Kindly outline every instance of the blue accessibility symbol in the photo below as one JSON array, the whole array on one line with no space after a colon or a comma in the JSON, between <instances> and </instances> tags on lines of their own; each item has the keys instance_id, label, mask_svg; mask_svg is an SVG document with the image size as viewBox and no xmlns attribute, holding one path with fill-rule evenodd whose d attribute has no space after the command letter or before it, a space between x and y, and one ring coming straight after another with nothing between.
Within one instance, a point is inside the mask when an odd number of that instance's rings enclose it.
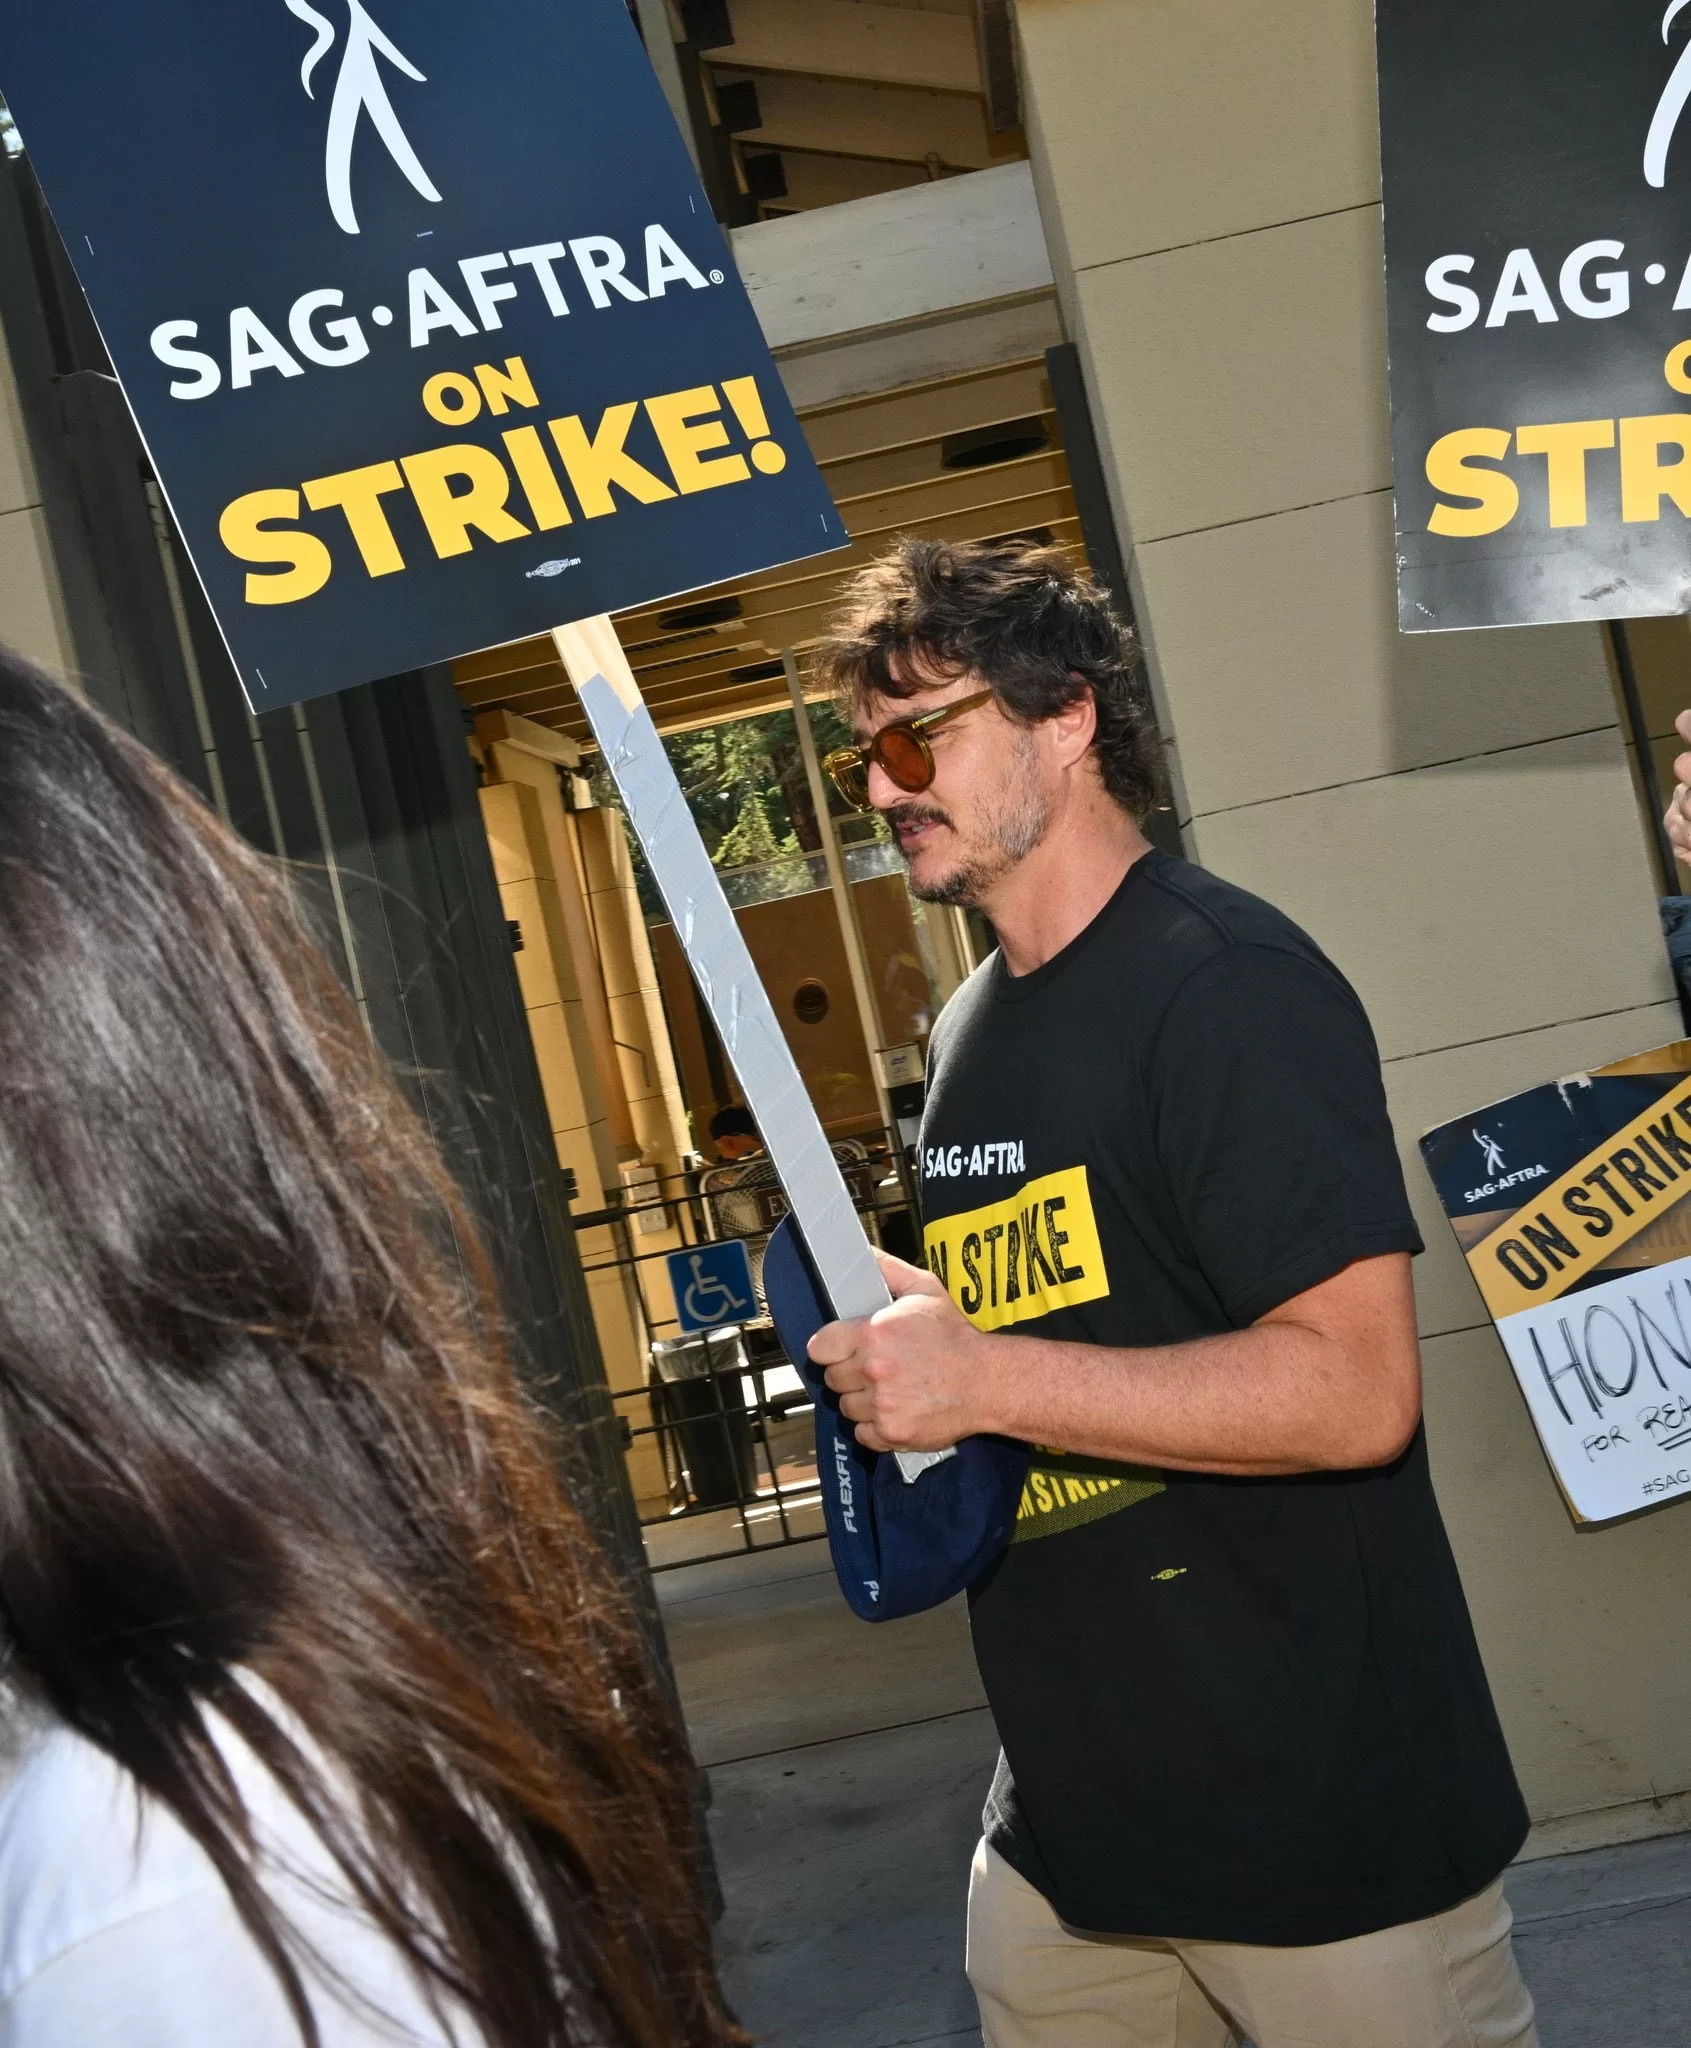
<instances>
[{"instance_id":1,"label":"blue accessibility symbol","mask_svg":"<svg viewBox=\"0 0 1691 2048\"><path fill-rule=\"evenodd\" d=\"M759 1315L747 1251L742 1240L727 1240L668 1254L667 1266L682 1331L691 1333L746 1321Z\"/></svg>"}]
</instances>

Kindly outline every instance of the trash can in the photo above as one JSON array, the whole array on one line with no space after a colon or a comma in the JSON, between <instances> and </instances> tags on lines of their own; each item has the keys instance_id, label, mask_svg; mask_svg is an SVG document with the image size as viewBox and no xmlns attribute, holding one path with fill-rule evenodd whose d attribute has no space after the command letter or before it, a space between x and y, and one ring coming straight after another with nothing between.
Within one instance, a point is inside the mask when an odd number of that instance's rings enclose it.
<instances>
[{"instance_id":1,"label":"trash can","mask_svg":"<svg viewBox=\"0 0 1691 2048\"><path fill-rule=\"evenodd\" d=\"M743 1391L748 1358L739 1326L726 1326L712 1332L656 1341L652 1346L652 1366L657 1402L684 1471L688 1504L695 1507L732 1507L756 1496L757 1483L755 1450L750 1414Z\"/></svg>"}]
</instances>

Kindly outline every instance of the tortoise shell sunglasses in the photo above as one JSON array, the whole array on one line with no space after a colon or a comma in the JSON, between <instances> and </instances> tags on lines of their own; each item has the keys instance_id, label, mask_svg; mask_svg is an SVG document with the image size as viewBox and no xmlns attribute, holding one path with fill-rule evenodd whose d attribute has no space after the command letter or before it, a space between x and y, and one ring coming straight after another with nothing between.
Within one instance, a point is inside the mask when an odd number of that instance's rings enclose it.
<instances>
[{"instance_id":1,"label":"tortoise shell sunglasses","mask_svg":"<svg viewBox=\"0 0 1691 2048\"><path fill-rule=\"evenodd\" d=\"M869 764L876 763L900 790L913 794L926 790L935 779L936 767L929 735L950 721L991 700L995 692L986 688L933 711L885 725L866 746L849 746L830 751L821 764L843 798L858 812L872 809L868 788Z\"/></svg>"}]
</instances>

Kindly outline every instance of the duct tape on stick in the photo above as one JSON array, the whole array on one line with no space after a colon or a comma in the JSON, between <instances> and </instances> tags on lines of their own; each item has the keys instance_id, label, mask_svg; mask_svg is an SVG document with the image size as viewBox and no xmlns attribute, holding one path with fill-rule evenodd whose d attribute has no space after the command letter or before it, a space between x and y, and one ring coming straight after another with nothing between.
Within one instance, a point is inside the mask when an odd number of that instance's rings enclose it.
<instances>
[{"instance_id":1,"label":"duct tape on stick","mask_svg":"<svg viewBox=\"0 0 1691 2048\"><path fill-rule=\"evenodd\" d=\"M553 635L673 923L677 936L805 1239L813 1263L837 1316L848 1320L871 1315L891 1298L794 1058L608 617L557 629ZM898 1467L907 1482L954 1451L897 1453Z\"/></svg>"}]
</instances>

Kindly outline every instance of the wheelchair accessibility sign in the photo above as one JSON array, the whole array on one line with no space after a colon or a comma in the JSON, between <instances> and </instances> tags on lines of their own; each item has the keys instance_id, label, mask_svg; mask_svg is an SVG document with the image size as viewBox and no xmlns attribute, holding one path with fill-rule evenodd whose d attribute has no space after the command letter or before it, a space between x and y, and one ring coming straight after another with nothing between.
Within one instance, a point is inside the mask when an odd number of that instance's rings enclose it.
<instances>
[{"instance_id":1,"label":"wheelchair accessibility sign","mask_svg":"<svg viewBox=\"0 0 1691 2048\"><path fill-rule=\"evenodd\" d=\"M669 1254L666 1260L682 1332L691 1333L751 1320L761 1313L755 1294L746 1246L740 1240L728 1240Z\"/></svg>"}]
</instances>

